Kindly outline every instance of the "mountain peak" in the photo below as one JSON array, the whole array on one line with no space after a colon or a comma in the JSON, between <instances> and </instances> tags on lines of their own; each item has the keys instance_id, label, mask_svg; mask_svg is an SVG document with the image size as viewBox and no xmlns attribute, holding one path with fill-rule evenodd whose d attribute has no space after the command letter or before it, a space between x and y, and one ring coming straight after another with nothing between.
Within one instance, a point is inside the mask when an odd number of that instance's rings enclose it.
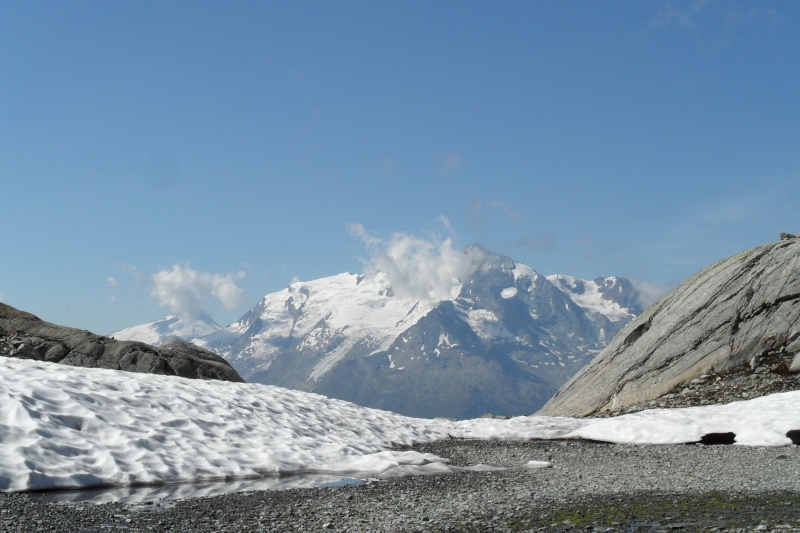
<instances>
[{"instance_id":1,"label":"mountain peak","mask_svg":"<svg viewBox=\"0 0 800 533\"><path fill-rule=\"evenodd\" d=\"M134 341L142 342L156 346L162 345L168 338L175 337L186 340L190 340L206 336L222 329L207 313L201 313L196 319L170 314L163 318L144 324L116 331L109 336L117 340Z\"/></svg>"}]
</instances>

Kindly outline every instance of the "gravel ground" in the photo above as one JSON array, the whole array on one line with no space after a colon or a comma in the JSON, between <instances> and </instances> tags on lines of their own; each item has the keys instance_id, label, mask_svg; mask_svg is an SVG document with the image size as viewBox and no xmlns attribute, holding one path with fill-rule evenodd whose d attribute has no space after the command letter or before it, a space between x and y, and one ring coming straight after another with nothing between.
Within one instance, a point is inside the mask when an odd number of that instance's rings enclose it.
<instances>
[{"instance_id":1,"label":"gravel ground","mask_svg":"<svg viewBox=\"0 0 800 533\"><path fill-rule=\"evenodd\" d=\"M200 532L299 531L666 531L679 530L702 531L800 531L800 446L765 448L691 445L641 446L570 442L532 441L524 442L452 441L421 445L413 449L448 457L456 466L483 463L508 466L509 470L494 472L475 472L407 478L330 488L251 492L144 504L44 504L25 494L0 494L0 531L59 531L82 532L111 531L192 531ZM554 467L529 471L520 466L531 460L550 460Z\"/></svg>"}]
</instances>

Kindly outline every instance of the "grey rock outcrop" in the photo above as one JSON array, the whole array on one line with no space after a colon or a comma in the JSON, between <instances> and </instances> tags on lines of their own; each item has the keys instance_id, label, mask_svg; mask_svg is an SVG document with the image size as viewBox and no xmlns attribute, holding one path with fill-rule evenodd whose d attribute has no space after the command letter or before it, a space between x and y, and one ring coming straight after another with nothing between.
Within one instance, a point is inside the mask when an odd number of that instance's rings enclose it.
<instances>
[{"instance_id":1,"label":"grey rock outcrop","mask_svg":"<svg viewBox=\"0 0 800 533\"><path fill-rule=\"evenodd\" d=\"M800 239L791 239L759 246L710 266L691 277L627 325L603 351L562 387L538 414L557 416L586 416L619 411L628 406L650 402L688 388L692 381L708 376L759 372L768 365L770 372L789 376L800 369ZM800 389L800 382L793 379L784 383L793 383Z\"/></svg>"},{"instance_id":2,"label":"grey rock outcrop","mask_svg":"<svg viewBox=\"0 0 800 533\"><path fill-rule=\"evenodd\" d=\"M160 348L137 342L118 341L82 330L56 325L42 320L31 314L0 303L0 356L44 361L82 367L102 368L203 379L213 379L238 382L244 381L228 362L218 355L179 339L171 339Z\"/></svg>"}]
</instances>

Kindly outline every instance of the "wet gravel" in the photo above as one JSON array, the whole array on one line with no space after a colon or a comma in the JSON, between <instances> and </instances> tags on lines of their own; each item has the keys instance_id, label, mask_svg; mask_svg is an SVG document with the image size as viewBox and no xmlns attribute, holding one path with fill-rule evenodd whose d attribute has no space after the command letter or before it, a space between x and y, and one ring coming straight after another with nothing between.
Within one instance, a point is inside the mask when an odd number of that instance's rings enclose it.
<instances>
[{"instance_id":1,"label":"wet gravel","mask_svg":"<svg viewBox=\"0 0 800 533\"><path fill-rule=\"evenodd\" d=\"M656 446L537 441L520 442L452 441L416 446L417 450L447 457L456 465L490 464L508 466L508 471L474 472L406 478L340 487L251 492L144 504L43 504L27 494L0 494L0 531L24 532L173 531L219 532L280 531L633 531L800 531L800 445L775 448L687 445ZM530 460L551 460L552 468L529 470L521 467Z\"/></svg>"}]
</instances>

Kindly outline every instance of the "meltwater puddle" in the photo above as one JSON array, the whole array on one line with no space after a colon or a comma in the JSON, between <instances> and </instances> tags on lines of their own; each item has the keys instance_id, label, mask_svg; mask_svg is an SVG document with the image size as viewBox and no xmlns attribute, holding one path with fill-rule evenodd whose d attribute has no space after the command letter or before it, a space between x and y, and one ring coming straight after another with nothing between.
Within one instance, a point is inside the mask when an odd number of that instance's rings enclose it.
<instances>
[{"instance_id":1,"label":"meltwater puddle","mask_svg":"<svg viewBox=\"0 0 800 533\"><path fill-rule=\"evenodd\" d=\"M297 488L330 488L367 483L367 480L376 480L423 475L447 474L470 471L495 471L506 470L510 468L479 464L462 467L450 465L444 462L433 462L417 465L402 465L385 471L377 475L367 475L363 478L342 474L302 474L229 480L209 482L189 482L146 485L108 487L89 489L55 490L29 493L31 498L37 501L48 503L78 504L82 503L99 504L115 502L136 504L168 501L181 499L217 496L239 492L292 489ZM546 468L552 466L548 461L530 461L517 468Z\"/></svg>"},{"instance_id":2,"label":"meltwater puddle","mask_svg":"<svg viewBox=\"0 0 800 533\"><path fill-rule=\"evenodd\" d=\"M301 474L285 476L230 480L210 482L192 482L151 485L108 487L90 489L60 490L28 493L32 499L39 502L73 504L83 503L100 504L113 502L128 503L150 503L158 501L217 496L239 492L321 487L326 488L365 483L365 480L345 476L322 474Z\"/></svg>"}]
</instances>

